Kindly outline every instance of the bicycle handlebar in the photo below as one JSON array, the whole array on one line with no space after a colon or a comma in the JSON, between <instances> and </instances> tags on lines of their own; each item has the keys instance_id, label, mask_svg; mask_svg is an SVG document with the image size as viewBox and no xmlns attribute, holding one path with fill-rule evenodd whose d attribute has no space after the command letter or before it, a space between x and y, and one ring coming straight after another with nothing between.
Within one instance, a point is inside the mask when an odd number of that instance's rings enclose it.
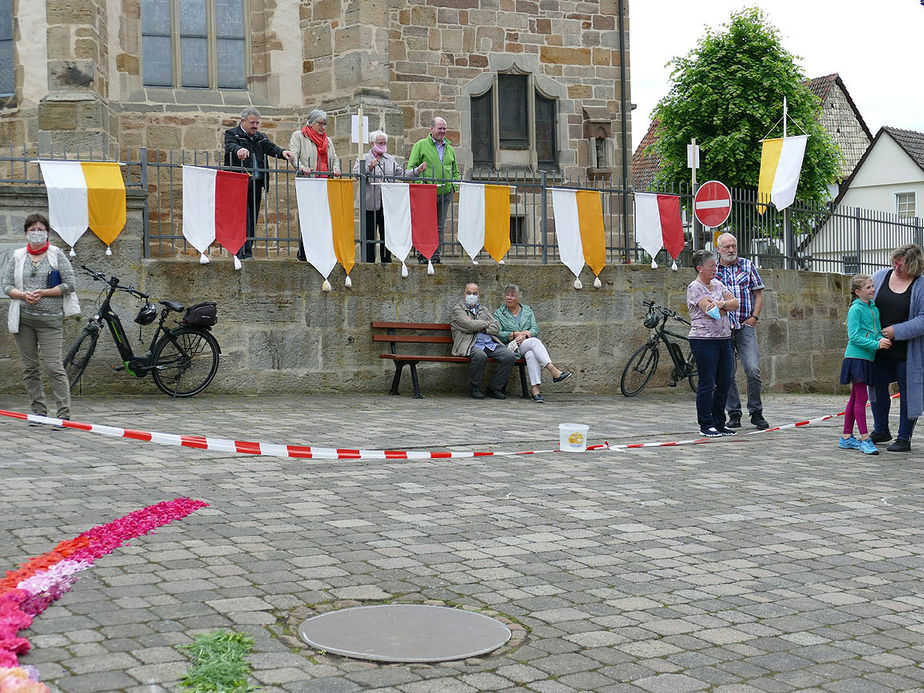
<instances>
[{"instance_id":1,"label":"bicycle handlebar","mask_svg":"<svg viewBox=\"0 0 924 693\"><path fill-rule=\"evenodd\" d=\"M80 265L82 269L95 280L101 281L109 285L114 292L116 290L128 293L142 299L148 299L149 295L141 292L130 286L121 286L119 278L115 276L107 278L106 275L84 265Z\"/></svg>"},{"instance_id":2,"label":"bicycle handlebar","mask_svg":"<svg viewBox=\"0 0 924 693\"><path fill-rule=\"evenodd\" d=\"M657 304L653 301L643 301L643 304L647 306L651 312L658 311L664 316L669 317L682 323L690 326L690 323L675 312Z\"/></svg>"}]
</instances>

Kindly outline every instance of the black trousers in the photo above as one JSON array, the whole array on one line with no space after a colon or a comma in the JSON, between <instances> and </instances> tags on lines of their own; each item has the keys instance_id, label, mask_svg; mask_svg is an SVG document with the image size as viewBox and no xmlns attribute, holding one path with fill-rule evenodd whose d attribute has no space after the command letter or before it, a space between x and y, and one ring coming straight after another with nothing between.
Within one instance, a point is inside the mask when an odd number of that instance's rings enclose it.
<instances>
[{"instance_id":1,"label":"black trousers","mask_svg":"<svg viewBox=\"0 0 924 693\"><path fill-rule=\"evenodd\" d=\"M517 357L509 349L502 345L495 343L495 349L491 352L479 347L473 347L471 352L470 377L470 388L480 387L486 364L489 357L495 358L496 368L488 384L489 388L499 391L504 391L510 373L515 364Z\"/></svg>"},{"instance_id":2,"label":"black trousers","mask_svg":"<svg viewBox=\"0 0 924 693\"><path fill-rule=\"evenodd\" d=\"M251 177L248 183L247 214L246 223L246 238L244 244L237 254L238 258L248 258L252 256L253 246L253 240L255 236L255 230L259 216L263 193L263 181L255 179Z\"/></svg>"},{"instance_id":3,"label":"black trousers","mask_svg":"<svg viewBox=\"0 0 924 693\"><path fill-rule=\"evenodd\" d=\"M386 264L391 262L391 254L384 244L385 237L384 214L382 209L376 210L366 210L365 215L366 226L365 237L363 247L363 258L364 262L371 263L375 263L376 247L376 229L378 229L378 239L382 242L379 244L379 253L382 264Z\"/></svg>"}]
</instances>

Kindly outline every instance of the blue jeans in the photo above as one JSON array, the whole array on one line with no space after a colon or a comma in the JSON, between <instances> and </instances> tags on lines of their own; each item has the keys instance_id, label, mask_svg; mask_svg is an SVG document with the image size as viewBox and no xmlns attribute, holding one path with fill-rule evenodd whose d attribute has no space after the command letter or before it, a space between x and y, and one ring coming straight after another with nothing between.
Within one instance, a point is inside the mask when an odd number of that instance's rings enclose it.
<instances>
[{"instance_id":1,"label":"blue jeans","mask_svg":"<svg viewBox=\"0 0 924 693\"><path fill-rule=\"evenodd\" d=\"M731 330L731 340L737 359L734 363L732 379L728 394L726 406L730 416L732 413L740 415L742 411L739 393L734 375L739 359L745 372L747 385L747 410L752 415L762 412L761 390L762 386L759 359L758 343L756 329L743 324L741 328Z\"/></svg>"},{"instance_id":2,"label":"blue jeans","mask_svg":"<svg viewBox=\"0 0 924 693\"><path fill-rule=\"evenodd\" d=\"M702 431L714 425L717 429L725 425L725 405L733 373L734 361L731 339L690 339L690 346L696 362L699 380L696 401L698 423Z\"/></svg>"},{"instance_id":3,"label":"blue jeans","mask_svg":"<svg viewBox=\"0 0 924 693\"><path fill-rule=\"evenodd\" d=\"M889 387L890 382L897 382L901 396L899 400L900 404L898 438L910 441L916 419L908 419L907 408L907 400L904 394L906 390L906 361L897 362L878 359L874 361L872 381L869 388L870 401L874 420L873 432L882 433L887 431L889 427L890 398Z\"/></svg>"}]
</instances>

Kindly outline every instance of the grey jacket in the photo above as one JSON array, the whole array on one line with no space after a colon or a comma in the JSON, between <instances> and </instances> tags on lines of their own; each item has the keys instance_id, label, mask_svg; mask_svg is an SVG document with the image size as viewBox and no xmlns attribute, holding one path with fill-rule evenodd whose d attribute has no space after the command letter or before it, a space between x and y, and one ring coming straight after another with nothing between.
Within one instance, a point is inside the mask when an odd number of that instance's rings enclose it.
<instances>
[{"instance_id":1,"label":"grey jacket","mask_svg":"<svg viewBox=\"0 0 924 693\"><path fill-rule=\"evenodd\" d=\"M470 356L479 332L486 332L497 344L504 345L497 337L500 330L500 325L489 310L482 304L479 308L477 316L473 317L463 299L453 307L450 320L451 330L453 340L452 355L457 356Z\"/></svg>"},{"instance_id":2,"label":"grey jacket","mask_svg":"<svg viewBox=\"0 0 924 693\"><path fill-rule=\"evenodd\" d=\"M362 159L357 159L353 167L353 174L364 173L367 177L367 184L365 200L365 209L373 212L382 208L382 196L380 182L392 182L396 179L412 179L418 176L416 169L407 170L398 163L393 156L387 153L379 157L375 167L370 171L368 167L374 156L371 150L366 152Z\"/></svg>"},{"instance_id":3,"label":"grey jacket","mask_svg":"<svg viewBox=\"0 0 924 693\"><path fill-rule=\"evenodd\" d=\"M920 276L911 287L909 318L906 322L897 323L892 326L896 340L907 340L906 371L906 392L901 393L902 398L907 397L907 412L909 420L918 417L924 412L924 280ZM882 285L890 270L883 269L878 271L872 276L877 298Z\"/></svg>"}]
</instances>

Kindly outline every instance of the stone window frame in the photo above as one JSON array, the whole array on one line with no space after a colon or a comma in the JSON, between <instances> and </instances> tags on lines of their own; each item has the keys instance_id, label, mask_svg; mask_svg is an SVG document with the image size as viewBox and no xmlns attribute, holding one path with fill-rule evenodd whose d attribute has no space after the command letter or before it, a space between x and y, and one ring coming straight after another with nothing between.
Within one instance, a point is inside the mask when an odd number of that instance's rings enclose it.
<instances>
[{"instance_id":1,"label":"stone window frame","mask_svg":"<svg viewBox=\"0 0 924 693\"><path fill-rule=\"evenodd\" d=\"M158 102L199 103L210 99L217 104L227 103L243 104L252 102L249 98L241 99L239 95L247 94L250 90L249 83L252 72L252 53L251 0L241 0L244 26L243 31L244 53L244 87L218 87L217 56L216 0L205 0L207 4L207 26L209 87L191 87L182 85L181 48L181 37L179 24L180 4L181 0L168 0L171 7L171 63L173 75L173 86L144 84L144 74L143 33L141 18L144 0L139 1L139 66L138 84L143 91L146 100Z\"/></svg>"},{"instance_id":2,"label":"stone window frame","mask_svg":"<svg viewBox=\"0 0 924 693\"><path fill-rule=\"evenodd\" d=\"M567 114L573 107L572 101L568 98L567 87L542 73L538 56L526 55L489 54L487 70L473 79L462 88L457 104L460 117L460 146L455 147L462 166L473 167L471 117L472 113L471 100L483 95L493 88L493 126L494 169L527 168L534 171L539 169L535 139L535 96L536 92L555 102L555 164L542 164L543 169L557 171L576 160L576 155L566 146L569 141L567 134ZM520 150L527 155L518 157L509 155L517 149L501 148L499 141L497 83L497 74L516 74L525 75L529 78L527 91L529 127L529 148Z\"/></svg>"},{"instance_id":3,"label":"stone window frame","mask_svg":"<svg viewBox=\"0 0 924 693\"><path fill-rule=\"evenodd\" d=\"M916 191L903 191L895 193L895 205L896 213L899 218L908 219L915 218L917 211Z\"/></svg>"},{"instance_id":4,"label":"stone window frame","mask_svg":"<svg viewBox=\"0 0 924 693\"><path fill-rule=\"evenodd\" d=\"M0 106L5 106L8 101L15 99L16 93L16 53L15 48L13 0L0 0L4 6L9 18L9 24L0 28L0 51L8 54L10 69L4 76L4 79L9 79L9 90L0 88ZM8 36L4 38L3 37L8 31Z\"/></svg>"}]
</instances>

